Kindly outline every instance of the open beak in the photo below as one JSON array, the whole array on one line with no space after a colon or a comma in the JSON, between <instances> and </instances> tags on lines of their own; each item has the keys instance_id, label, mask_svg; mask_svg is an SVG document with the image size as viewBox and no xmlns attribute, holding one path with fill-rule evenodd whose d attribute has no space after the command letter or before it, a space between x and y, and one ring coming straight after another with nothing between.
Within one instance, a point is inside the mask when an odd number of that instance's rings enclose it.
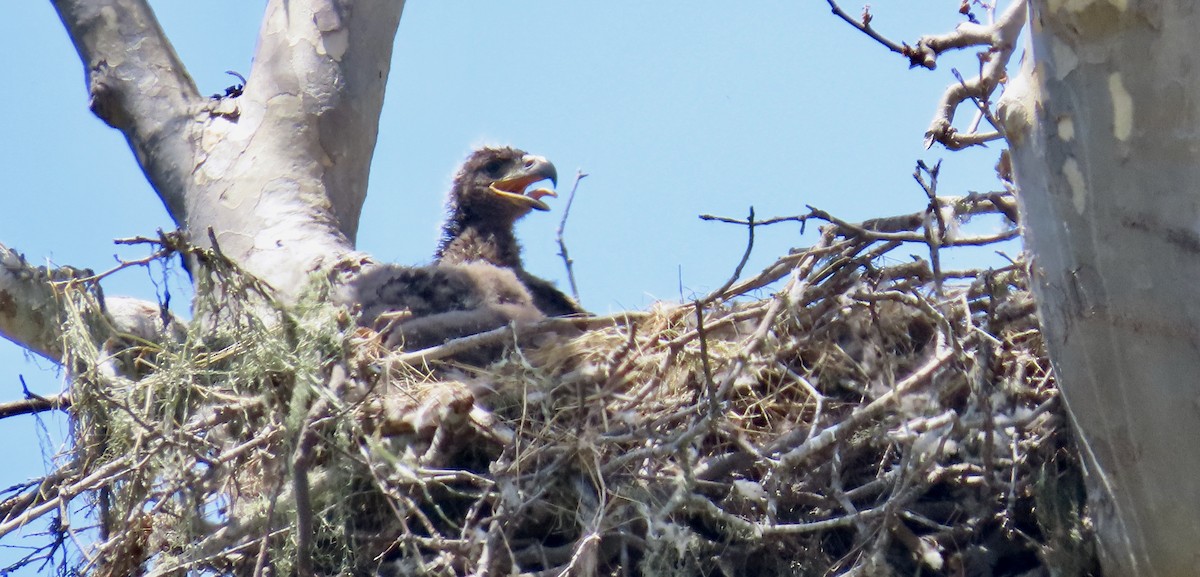
<instances>
[{"instance_id":1,"label":"open beak","mask_svg":"<svg viewBox=\"0 0 1200 577\"><path fill-rule=\"evenodd\" d=\"M505 177L492 183L488 189L504 199L519 205L542 211L547 211L551 208L540 199L544 197L557 197L557 193L551 188L538 188L531 190L526 190L532 185L549 179L553 188L557 183L557 172L555 166L545 158L533 155L525 155L522 160L521 166Z\"/></svg>"}]
</instances>

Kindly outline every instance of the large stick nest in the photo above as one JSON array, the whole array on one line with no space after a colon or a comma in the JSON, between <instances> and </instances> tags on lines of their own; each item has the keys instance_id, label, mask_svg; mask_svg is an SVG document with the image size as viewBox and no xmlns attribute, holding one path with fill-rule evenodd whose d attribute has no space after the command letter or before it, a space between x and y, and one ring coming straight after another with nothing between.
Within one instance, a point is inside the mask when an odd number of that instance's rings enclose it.
<instances>
[{"instance_id":1,"label":"large stick nest","mask_svg":"<svg viewBox=\"0 0 1200 577\"><path fill-rule=\"evenodd\" d=\"M934 199L925 213L850 225L817 210L801 218L826 221L817 245L785 256L759 275L691 303L660 305L649 311L504 329L419 352L390 352L318 289L297 308L274 307L263 288L209 254L213 291L199 312L221 318L220 329L193 329L180 345L91 341L79 313L73 340L76 458L56 474L57 493L28 487L6 517L29 516L48 499L89 493L100 528L81 568L97 574L674 575L1080 575L1096 573L1078 464L1038 324L1023 261L992 270L942 271L939 255L948 248L1011 239L1016 229L980 237L963 236L957 225L976 214L1013 214L1010 194ZM498 359L481 368L465 365L483 351ZM902 247L928 249L931 259L910 259ZM764 299L747 296L769 285L777 291ZM85 309L86 293L67 291Z\"/></svg>"}]
</instances>

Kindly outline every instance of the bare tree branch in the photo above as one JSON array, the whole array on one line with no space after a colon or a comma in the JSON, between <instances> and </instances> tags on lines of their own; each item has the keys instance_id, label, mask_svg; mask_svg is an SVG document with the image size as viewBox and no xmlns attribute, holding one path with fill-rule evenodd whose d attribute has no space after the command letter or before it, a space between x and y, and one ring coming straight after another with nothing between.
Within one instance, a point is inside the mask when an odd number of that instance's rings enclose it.
<instances>
[{"instance_id":1,"label":"bare tree branch","mask_svg":"<svg viewBox=\"0 0 1200 577\"><path fill-rule=\"evenodd\" d=\"M569 256L567 248L564 239L564 230L580 181L589 175L578 169L574 183L568 197L556 235L560 251L559 256L562 257L567 272L573 298L578 302L580 300L575 279L573 272L573 261Z\"/></svg>"},{"instance_id":2,"label":"bare tree branch","mask_svg":"<svg viewBox=\"0 0 1200 577\"><path fill-rule=\"evenodd\" d=\"M834 14L875 40L890 50L900 54L907 55L910 49L905 45L899 44L884 37L870 27L871 15L868 9L864 8L862 19L858 20L854 18L847 13L833 0L827 0Z\"/></svg>"},{"instance_id":3,"label":"bare tree branch","mask_svg":"<svg viewBox=\"0 0 1200 577\"><path fill-rule=\"evenodd\" d=\"M809 212L801 215L769 218L752 222L756 226L789 222L800 222L802 227L811 219L827 222L835 226L823 229L822 242L803 253L790 254L779 259L758 274L727 289L719 296L715 293L711 298L727 298L766 286L791 273L803 259L835 253L845 248L833 241L840 236L850 243L867 242L917 243L928 244L928 238L921 229L925 227L927 211L891 217L870 219L856 224L835 217L823 210L809 206ZM940 196L930 201L938 212L947 211L959 218L978 214L1001 213L1015 224L1017 220L1014 197L1010 192L973 193L962 197ZM939 244L944 247L985 245L993 242L1017 238L1021 229L1014 227L995 234L941 239ZM705 214L700 219L749 226L751 221ZM942 273L948 278L952 273Z\"/></svg>"},{"instance_id":4,"label":"bare tree branch","mask_svg":"<svg viewBox=\"0 0 1200 577\"><path fill-rule=\"evenodd\" d=\"M22 255L0 244L0 335L30 351L56 362L62 358L60 327L61 311L52 286L53 282L77 273L72 269L52 269L30 265Z\"/></svg>"},{"instance_id":5,"label":"bare tree branch","mask_svg":"<svg viewBox=\"0 0 1200 577\"><path fill-rule=\"evenodd\" d=\"M389 0L335 1L301 0L268 2L252 71L242 92L217 99L202 98L170 45L145 0L58 0L55 4L85 66L95 113L124 134L149 180L185 234L200 247L207 247L211 228L231 259L280 291L283 301L290 301L311 274L361 259L353 247L373 154L396 29L404 3Z\"/></svg>"},{"instance_id":6,"label":"bare tree branch","mask_svg":"<svg viewBox=\"0 0 1200 577\"><path fill-rule=\"evenodd\" d=\"M949 86L943 96L925 139L926 149L936 141L953 150L986 143L1004 137L989 108L988 98L998 85L1006 80L1006 69L1026 19L1027 0L1014 0L997 21L987 25L970 22L959 24L952 33L919 37L915 46L901 45L882 36L870 26L872 18L868 8L864 8L862 19L855 19L838 6L834 0L827 0L834 14L891 50L905 56L913 67L920 66L931 70L936 69L938 56L943 52L977 46L987 46L987 51L980 54L980 74L971 80L963 80L960 76L958 82ZM980 133L975 121L965 134L958 134L951 124L958 105L969 99L973 99L980 110L980 117L988 119L997 129Z\"/></svg>"},{"instance_id":7,"label":"bare tree branch","mask_svg":"<svg viewBox=\"0 0 1200 577\"><path fill-rule=\"evenodd\" d=\"M20 346L57 363L62 361L62 322L65 311L61 291L67 289L68 283L92 283L97 278L91 271L64 266L56 268L32 265L19 253L0 244L0 335ZM90 313L97 315L92 324L100 343L112 337L121 337L156 343L181 336L183 324L156 303L125 297L110 297L106 299L97 291L95 297L100 307Z\"/></svg>"},{"instance_id":8,"label":"bare tree branch","mask_svg":"<svg viewBox=\"0 0 1200 577\"><path fill-rule=\"evenodd\" d=\"M756 221L753 206L749 208L749 214L745 222L748 236L746 248L731 277L721 286L699 301L706 304L714 302L722 297L731 286L740 278L744 268L752 253L754 242L754 229L756 225L761 224ZM715 220L708 215L703 215L699 218L703 220ZM775 219L774 222L780 222L780 219ZM725 222L730 222L726 218Z\"/></svg>"},{"instance_id":9,"label":"bare tree branch","mask_svg":"<svg viewBox=\"0 0 1200 577\"><path fill-rule=\"evenodd\" d=\"M939 249L947 238L948 233L946 220L938 203L937 190L937 182L941 164L940 160L931 168L922 161L918 161L913 176L927 195L929 202L924 229L926 242L929 247L930 257L930 264L934 277L935 290L941 295L943 286L943 280L940 255ZM928 182L924 177L927 173L929 177Z\"/></svg>"},{"instance_id":10,"label":"bare tree branch","mask_svg":"<svg viewBox=\"0 0 1200 577\"><path fill-rule=\"evenodd\" d=\"M71 403L70 396L65 393L49 397L33 396L24 400L0 403L0 419L23 414L31 414L54 410L64 410L69 407Z\"/></svg>"},{"instance_id":11,"label":"bare tree branch","mask_svg":"<svg viewBox=\"0 0 1200 577\"><path fill-rule=\"evenodd\" d=\"M987 25L969 23L960 25L955 31L945 35L924 37L918 42L918 46L926 49L926 59L932 63L936 61L936 56L946 50L979 45L988 46L988 51L980 56L981 65L979 74L975 78L950 85L943 94L934 118L925 136L925 145L927 149L935 142L939 142L950 149L958 149L1000 137L998 133L958 135L952 125L954 114L960 104L967 99L975 99L977 104L989 119L993 120L986 104L991 94L1006 78L1006 70L1026 20L1027 11L1026 0L1013 0L1006 11L994 23Z\"/></svg>"},{"instance_id":12,"label":"bare tree branch","mask_svg":"<svg viewBox=\"0 0 1200 577\"><path fill-rule=\"evenodd\" d=\"M146 0L54 0L54 5L84 65L93 112L108 124L124 133L151 183L177 223L184 223L188 219L186 196L194 152L190 137L194 115L205 102L162 30Z\"/></svg>"}]
</instances>

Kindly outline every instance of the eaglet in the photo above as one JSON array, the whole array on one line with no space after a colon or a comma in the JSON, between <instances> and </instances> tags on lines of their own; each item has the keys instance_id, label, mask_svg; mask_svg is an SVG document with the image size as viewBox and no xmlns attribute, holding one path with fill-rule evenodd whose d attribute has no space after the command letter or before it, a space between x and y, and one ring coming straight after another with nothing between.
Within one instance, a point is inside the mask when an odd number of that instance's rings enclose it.
<instances>
[{"instance_id":1,"label":"eaglet","mask_svg":"<svg viewBox=\"0 0 1200 577\"><path fill-rule=\"evenodd\" d=\"M362 306L358 324L379 330L387 347L415 350L437 345L447 340L495 329L513 322L530 323L545 317L534 305L529 293L511 271L480 262L409 267L397 265L379 265L366 270L356 278L352 285L354 301Z\"/></svg>"},{"instance_id":2,"label":"eaglet","mask_svg":"<svg viewBox=\"0 0 1200 577\"><path fill-rule=\"evenodd\" d=\"M509 324L534 322L546 316L560 316L585 312L548 282L524 271L513 228L516 221L532 210L549 210L541 198L556 195L552 189L538 188L525 192L534 184L545 180L556 181L556 168L545 159L510 148L483 148L472 153L457 174L448 199L449 215L443 229L443 237L431 266L376 265L365 270L351 283L352 299L362 307L358 324L379 330L387 346L415 350L439 344L447 340L493 329Z\"/></svg>"},{"instance_id":3,"label":"eaglet","mask_svg":"<svg viewBox=\"0 0 1200 577\"><path fill-rule=\"evenodd\" d=\"M464 163L456 175L447 199L447 219L443 229L443 237L434 258L438 264L459 264L485 262L511 271L527 290L535 306L546 316L562 316L587 313L576 302L560 291L550 282L530 274L522 266L521 249L514 232L515 222L533 210L546 211L550 209L541 198L558 195L550 188L538 188L526 191L534 184L547 180L556 185L557 175L555 166L543 157L532 155L511 147L484 147L473 152Z\"/></svg>"}]
</instances>

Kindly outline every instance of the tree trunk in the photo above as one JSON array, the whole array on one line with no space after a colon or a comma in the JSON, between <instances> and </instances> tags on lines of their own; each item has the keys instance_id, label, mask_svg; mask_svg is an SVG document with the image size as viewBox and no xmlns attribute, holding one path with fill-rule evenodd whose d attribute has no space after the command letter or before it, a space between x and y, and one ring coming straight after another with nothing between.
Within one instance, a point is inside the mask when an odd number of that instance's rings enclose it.
<instances>
[{"instance_id":1,"label":"tree trunk","mask_svg":"<svg viewBox=\"0 0 1200 577\"><path fill-rule=\"evenodd\" d=\"M1190 0L1065 2L1061 0L1036 0L1032 6L1033 63L1010 90L1003 113L1020 189L1028 244L1034 255L1032 277L1060 386L1076 424L1089 474L1089 493L1107 575L1193 575L1200 566L1195 544L1200 533L1200 451L1191 443L1200 438L1200 302L1193 291L1200 282L1200 160L1200 13Z\"/></svg>"},{"instance_id":2,"label":"tree trunk","mask_svg":"<svg viewBox=\"0 0 1200 577\"><path fill-rule=\"evenodd\" d=\"M367 257L355 252L354 240L363 203L395 37L404 2L391 0L273 0L268 3L250 76L243 94L235 98L215 99L201 96L145 0L54 0L54 5L82 60L94 114L124 134L138 162L170 214L190 243L203 248L219 248L226 257L275 289L277 297L285 304L293 301L313 273L329 272L345 263L352 270ZM61 310L52 281L90 276L67 266L57 271L31 266L13 249L0 245L0 335L54 361L61 360ZM101 330L151 337L166 329L156 305L128 299L111 299Z\"/></svg>"},{"instance_id":3,"label":"tree trunk","mask_svg":"<svg viewBox=\"0 0 1200 577\"><path fill-rule=\"evenodd\" d=\"M93 112L126 135L137 159L174 220L196 245L207 247L214 238L224 254L278 290L285 303L304 285L307 275L330 268L353 254L359 215L364 199L395 36L404 2L388 0L364 1L269 1L252 70L243 94L235 99L210 99L200 95L144 0L58 0L54 3L85 65Z\"/></svg>"}]
</instances>

